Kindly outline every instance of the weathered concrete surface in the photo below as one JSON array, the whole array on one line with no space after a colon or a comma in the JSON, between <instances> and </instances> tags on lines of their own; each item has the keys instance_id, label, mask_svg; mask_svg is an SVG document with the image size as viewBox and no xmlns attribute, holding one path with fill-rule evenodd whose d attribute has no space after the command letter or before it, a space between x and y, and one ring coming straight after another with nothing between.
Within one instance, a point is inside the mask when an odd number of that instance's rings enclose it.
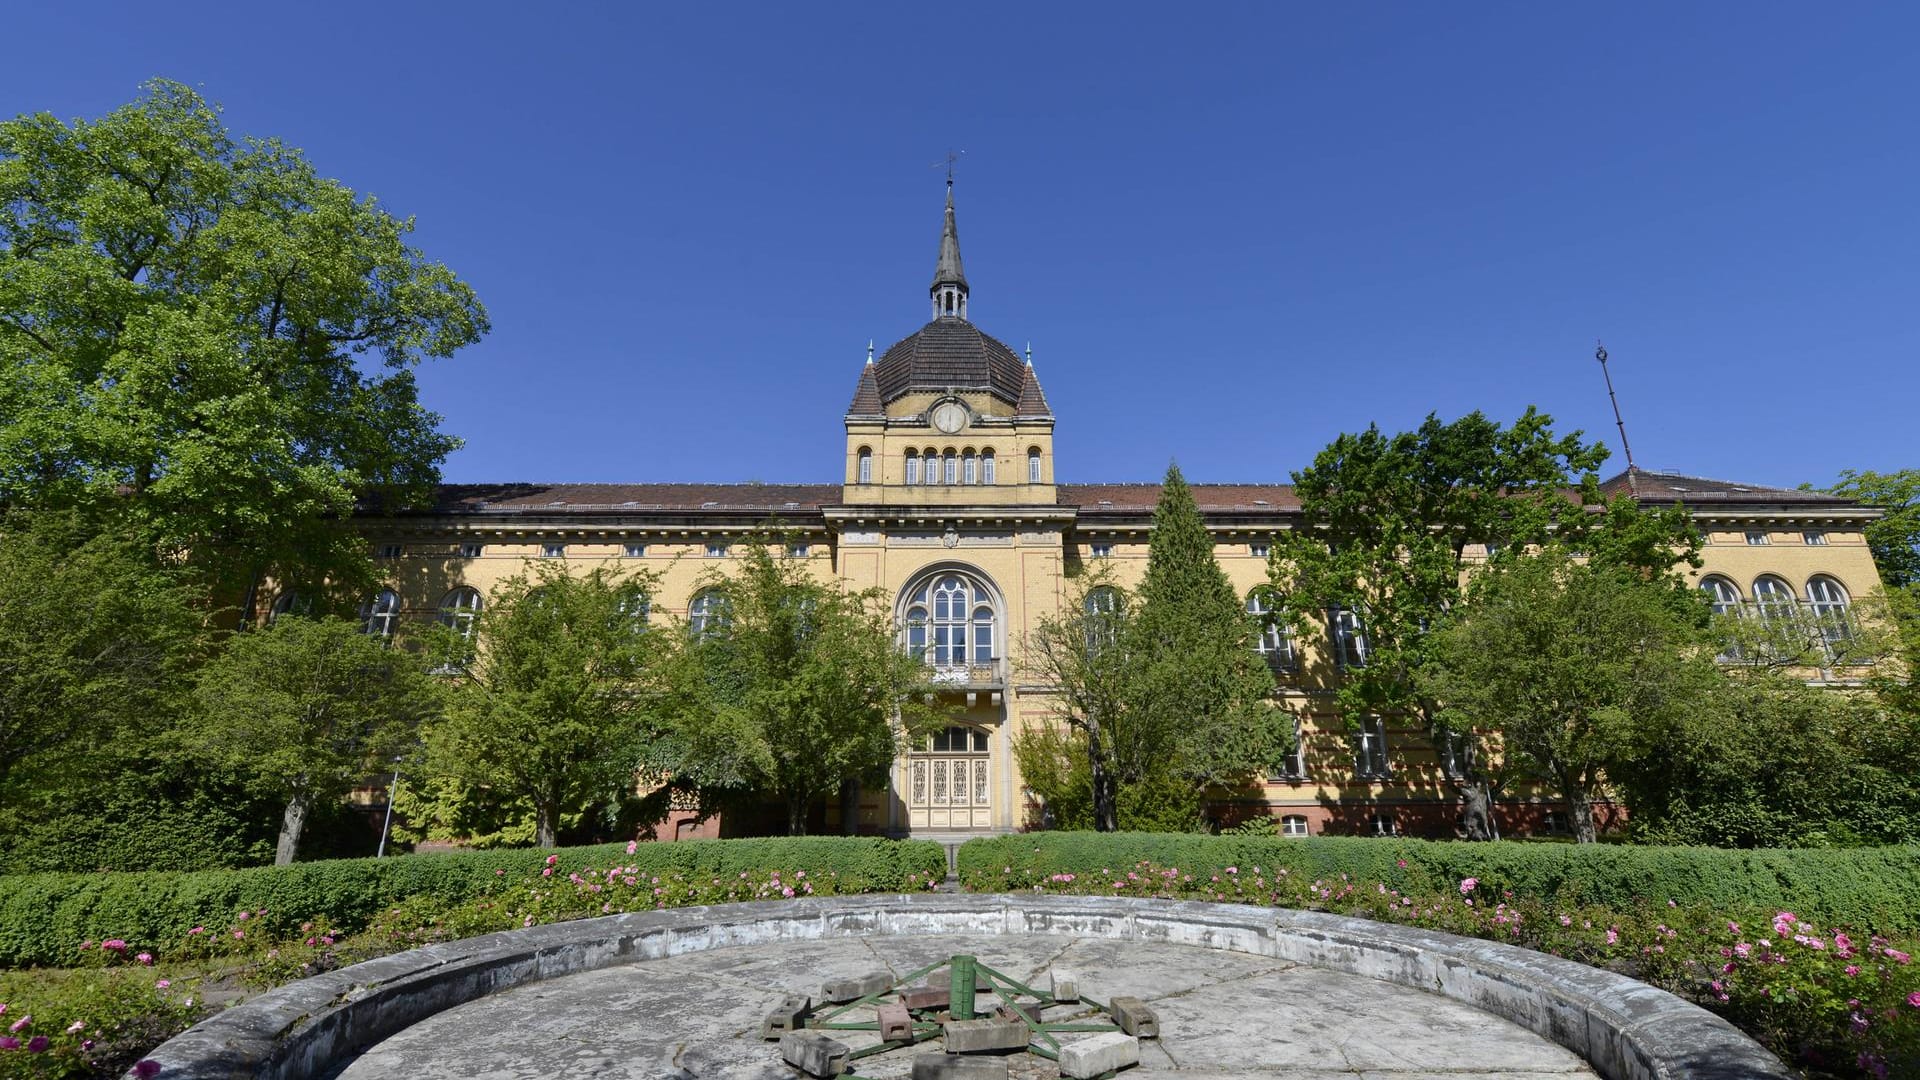
<instances>
[{"instance_id":1,"label":"weathered concrete surface","mask_svg":"<svg viewBox=\"0 0 1920 1080\"><path fill-rule=\"evenodd\" d=\"M773 1049L756 1036L778 993L812 991L824 976L858 976L880 956L895 973L962 951L1027 981L1046 973L1049 958L1018 955L1018 944L1062 944L1084 995L1142 997L1158 1012L1165 1044L1146 1044L1140 1071L1173 1069L1189 1080L1282 1070L1301 1080L1462 1074L1523 1078L1580 1075L1584 1065L1552 1044L1570 1048L1606 1077L1720 1080L1791 1077L1777 1061L1720 1019L1645 984L1510 946L1320 914L1239 906L1090 897L932 895L819 899L639 913L517 931L424 948L289 984L197 1026L153 1052L169 1078L329 1076L351 1061L347 1076L692 1076L766 1076L765 1058L738 1061L701 1040L699 1021L737 1034L760 1055ZM1154 944L1212 949L1187 977L1145 959ZM1202 1008L1203 991L1236 969L1242 978ZM638 987L666 983L673 1001L644 1001ZM1200 1057L1178 1058L1183 1023ZM661 1039L678 1039L670 1062L653 1057ZM1244 977L1246 964L1265 965L1271 984ZM635 1031L656 1040L643 1055ZM438 1025L472 1023L463 1035ZM483 1020L488 1008L520 1009ZM430 1041L413 1056L408 1040ZM1193 1027L1217 1020L1226 1030ZM1521 1044L1526 1054L1499 1058Z\"/></svg>"}]
</instances>

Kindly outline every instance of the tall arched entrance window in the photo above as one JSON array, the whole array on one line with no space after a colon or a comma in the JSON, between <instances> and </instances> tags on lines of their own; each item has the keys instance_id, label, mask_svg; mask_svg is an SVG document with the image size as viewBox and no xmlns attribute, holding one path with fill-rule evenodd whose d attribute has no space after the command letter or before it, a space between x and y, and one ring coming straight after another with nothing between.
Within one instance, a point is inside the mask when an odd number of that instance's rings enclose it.
<instances>
[{"instance_id":1,"label":"tall arched entrance window","mask_svg":"<svg viewBox=\"0 0 1920 1080\"><path fill-rule=\"evenodd\" d=\"M898 610L904 648L927 664L942 707L952 709L949 725L931 734L919 736L910 746L897 774L897 791L909 831L964 831L994 827L996 816L997 765L1005 750L997 734L1004 725L1003 608L999 594L985 577L966 567L932 567L910 582L900 595Z\"/></svg>"}]
</instances>

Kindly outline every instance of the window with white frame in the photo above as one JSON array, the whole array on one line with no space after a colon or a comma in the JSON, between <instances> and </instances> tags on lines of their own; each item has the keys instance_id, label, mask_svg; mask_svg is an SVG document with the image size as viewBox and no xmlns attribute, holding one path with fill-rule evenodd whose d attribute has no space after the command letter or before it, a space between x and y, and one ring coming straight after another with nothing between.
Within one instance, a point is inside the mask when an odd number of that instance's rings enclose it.
<instances>
[{"instance_id":1,"label":"window with white frame","mask_svg":"<svg viewBox=\"0 0 1920 1080\"><path fill-rule=\"evenodd\" d=\"M977 456L969 449L963 457L963 482L969 486L977 483Z\"/></svg>"},{"instance_id":2,"label":"window with white frame","mask_svg":"<svg viewBox=\"0 0 1920 1080\"><path fill-rule=\"evenodd\" d=\"M1389 775L1387 738L1383 719L1378 717L1363 717L1353 735L1356 775L1363 779L1383 779Z\"/></svg>"},{"instance_id":3,"label":"window with white frame","mask_svg":"<svg viewBox=\"0 0 1920 1080\"><path fill-rule=\"evenodd\" d=\"M1763 619L1782 621L1791 619L1797 608L1796 597L1790 585L1781 578L1771 575L1763 575L1754 582L1753 588L1756 610Z\"/></svg>"},{"instance_id":4,"label":"window with white frame","mask_svg":"<svg viewBox=\"0 0 1920 1080\"><path fill-rule=\"evenodd\" d=\"M625 558L640 558L645 557L647 548L646 543L630 542L623 545L623 553Z\"/></svg>"},{"instance_id":5,"label":"window with white frame","mask_svg":"<svg viewBox=\"0 0 1920 1080\"><path fill-rule=\"evenodd\" d=\"M708 541L705 545L704 552L706 558L725 558L729 552L729 545L723 541Z\"/></svg>"},{"instance_id":6,"label":"window with white frame","mask_svg":"<svg viewBox=\"0 0 1920 1080\"><path fill-rule=\"evenodd\" d=\"M1815 530L1803 531L1803 543L1808 546L1828 546L1828 537L1826 531Z\"/></svg>"},{"instance_id":7,"label":"window with white frame","mask_svg":"<svg viewBox=\"0 0 1920 1080\"><path fill-rule=\"evenodd\" d=\"M924 483L929 486L936 485L940 482L940 459L938 451L933 448L928 448L924 454Z\"/></svg>"},{"instance_id":8,"label":"window with white frame","mask_svg":"<svg viewBox=\"0 0 1920 1080\"><path fill-rule=\"evenodd\" d=\"M810 544L804 541L797 541L789 544L787 549L789 556L797 558L806 558L810 553Z\"/></svg>"},{"instance_id":9,"label":"window with white frame","mask_svg":"<svg viewBox=\"0 0 1920 1080\"><path fill-rule=\"evenodd\" d=\"M730 608L724 596L715 590L704 590L693 597L689 605L688 618L688 629L696 637L703 637L723 630L730 622Z\"/></svg>"},{"instance_id":10,"label":"window with white frame","mask_svg":"<svg viewBox=\"0 0 1920 1080\"><path fill-rule=\"evenodd\" d=\"M312 604L311 598L291 589L279 592L269 609L266 622L270 627L280 616L305 616L311 614Z\"/></svg>"},{"instance_id":11,"label":"window with white frame","mask_svg":"<svg viewBox=\"0 0 1920 1080\"><path fill-rule=\"evenodd\" d=\"M1290 837L1302 837L1310 835L1308 822L1305 815L1283 815L1280 824L1280 835Z\"/></svg>"},{"instance_id":12,"label":"window with white frame","mask_svg":"<svg viewBox=\"0 0 1920 1080\"><path fill-rule=\"evenodd\" d=\"M920 458L918 454L912 451L908 451L905 458L905 484L914 485L920 483Z\"/></svg>"},{"instance_id":13,"label":"window with white frame","mask_svg":"<svg viewBox=\"0 0 1920 1080\"><path fill-rule=\"evenodd\" d=\"M1084 601L1087 618L1085 630L1086 647L1089 655L1093 655L1103 648L1112 645L1117 638L1118 626L1119 595L1116 589L1110 586L1098 586L1088 592Z\"/></svg>"},{"instance_id":14,"label":"window with white frame","mask_svg":"<svg viewBox=\"0 0 1920 1080\"><path fill-rule=\"evenodd\" d=\"M629 587L621 598L618 605L618 614L635 633L644 633L650 620L651 605L649 596L638 588Z\"/></svg>"},{"instance_id":15,"label":"window with white frame","mask_svg":"<svg viewBox=\"0 0 1920 1080\"><path fill-rule=\"evenodd\" d=\"M1093 542L1088 546L1091 558L1109 558L1112 554L1112 544L1108 542Z\"/></svg>"},{"instance_id":16,"label":"window with white frame","mask_svg":"<svg viewBox=\"0 0 1920 1080\"><path fill-rule=\"evenodd\" d=\"M1358 613L1348 608L1337 607L1329 610L1329 628L1335 666L1341 670L1363 667L1368 663L1370 651L1363 622Z\"/></svg>"},{"instance_id":17,"label":"window with white frame","mask_svg":"<svg viewBox=\"0 0 1920 1080\"><path fill-rule=\"evenodd\" d=\"M872 453L870 449L862 446L857 453L857 463L856 476L858 484L870 484L872 480Z\"/></svg>"},{"instance_id":18,"label":"window with white frame","mask_svg":"<svg viewBox=\"0 0 1920 1080\"><path fill-rule=\"evenodd\" d=\"M1443 775L1451 779L1464 779L1469 775L1472 756L1472 737L1469 733L1454 731L1440 731L1436 738L1436 747Z\"/></svg>"},{"instance_id":19,"label":"window with white frame","mask_svg":"<svg viewBox=\"0 0 1920 1080\"><path fill-rule=\"evenodd\" d=\"M1295 719L1292 724L1293 747L1282 759L1276 772L1270 774L1270 779L1284 781L1297 782L1306 779L1307 775L1304 734L1299 720Z\"/></svg>"},{"instance_id":20,"label":"window with white frame","mask_svg":"<svg viewBox=\"0 0 1920 1080\"><path fill-rule=\"evenodd\" d=\"M954 485L958 483L958 458L950 449L943 457L943 466L944 484L949 485Z\"/></svg>"},{"instance_id":21,"label":"window with white frame","mask_svg":"<svg viewBox=\"0 0 1920 1080\"><path fill-rule=\"evenodd\" d=\"M1541 832L1550 835L1562 835L1568 832L1568 819L1563 811L1550 809L1543 812L1541 819Z\"/></svg>"},{"instance_id":22,"label":"window with white frame","mask_svg":"<svg viewBox=\"0 0 1920 1080\"><path fill-rule=\"evenodd\" d=\"M994 658L996 620L991 600L984 586L964 574L948 572L921 583L909 598L905 615L907 646L911 653L937 669L963 668L970 663L990 663Z\"/></svg>"},{"instance_id":23,"label":"window with white frame","mask_svg":"<svg viewBox=\"0 0 1920 1080\"><path fill-rule=\"evenodd\" d=\"M1028 452L1028 482L1034 484L1040 483L1042 474L1041 463L1041 451L1037 448L1031 448Z\"/></svg>"},{"instance_id":24,"label":"window with white frame","mask_svg":"<svg viewBox=\"0 0 1920 1080\"><path fill-rule=\"evenodd\" d=\"M1838 647L1853 638L1853 628L1848 614L1849 598L1845 589L1835 579L1822 575L1810 579L1807 589L1809 605L1826 645L1830 648Z\"/></svg>"},{"instance_id":25,"label":"window with white frame","mask_svg":"<svg viewBox=\"0 0 1920 1080\"><path fill-rule=\"evenodd\" d=\"M484 545L476 542L466 542L459 545L459 555L464 558L480 558L484 552Z\"/></svg>"},{"instance_id":26,"label":"window with white frame","mask_svg":"<svg viewBox=\"0 0 1920 1080\"><path fill-rule=\"evenodd\" d=\"M1741 595L1737 585L1727 578L1715 575L1704 578L1700 583L1700 589L1707 594L1713 613L1717 615L1736 615L1740 614Z\"/></svg>"},{"instance_id":27,"label":"window with white frame","mask_svg":"<svg viewBox=\"0 0 1920 1080\"><path fill-rule=\"evenodd\" d=\"M1267 558L1270 550L1270 545L1265 542L1254 542L1249 545L1249 556L1257 558Z\"/></svg>"},{"instance_id":28,"label":"window with white frame","mask_svg":"<svg viewBox=\"0 0 1920 1080\"><path fill-rule=\"evenodd\" d=\"M559 542L544 542L542 546L542 558L564 558L566 554L566 544Z\"/></svg>"},{"instance_id":29,"label":"window with white frame","mask_svg":"<svg viewBox=\"0 0 1920 1080\"><path fill-rule=\"evenodd\" d=\"M471 641L482 605L482 598L477 589L470 587L461 587L448 592L439 605L438 620L441 624L453 630L462 640Z\"/></svg>"},{"instance_id":30,"label":"window with white frame","mask_svg":"<svg viewBox=\"0 0 1920 1080\"><path fill-rule=\"evenodd\" d=\"M376 551L376 558L386 560L397 559L403 556L403 546L399 544L381 544Z\"/></svg>"},{"instance_id":31,"label":"window with white frame","mask_svg":"<svg viewBox=\"0 0 1920 1080\"><path fill-rule=\"evenodd\" d=\"M992 485L996 484L995 463L995 456L992 449L984 450L981 457L982 475L982 483L986 485Z\"/></svg>"},{"instance_id":32,"label":"window with white frame","mask_svg":"<svg viewBox=\"0 0 1920 1080\"><path fill-rule=\"evenodd\" d=\"M361 606L359 614L363 633L385 639L390 639L397 625L401 603L397 594L392 589L384 589Z\"/></svg>"},{"instance_id":33,"label":"window with white frame","mask_svg":"<svg viewBox=\"0 0 1920 1080\"><path fill-rule=\"evenodd\" d=\"M1298 668L1298 659L1291 627L1271 590L1263 587L1250 593L1246 602L1246 610L1258 621L1255 648L1275 671L1292 671Z\"/></svg>"},{"instance_id":34,"label":"window with white frame","mask_svg":"<svg viewBox=\"0 0 1920 1080\"><path fill-rule=\"evenodd\" d=\"M1398 835L1397 823L1392 811L1377 810L1370 813L1368 819L1368 827L1370 835L1377 837L1390 837Z\"/></svg>"},{"instance_id":35,"label":"window with white frame","mask_svg":"<svg viewBox=\"0 0 1920 1080\"><path fill-rule=\"evenodd\" d=\"M1764 531L1750 530L1745 532L1745 543L1750 546L1766 546L1770 544L1770 535Z\"/></svg>"}]
</instances>

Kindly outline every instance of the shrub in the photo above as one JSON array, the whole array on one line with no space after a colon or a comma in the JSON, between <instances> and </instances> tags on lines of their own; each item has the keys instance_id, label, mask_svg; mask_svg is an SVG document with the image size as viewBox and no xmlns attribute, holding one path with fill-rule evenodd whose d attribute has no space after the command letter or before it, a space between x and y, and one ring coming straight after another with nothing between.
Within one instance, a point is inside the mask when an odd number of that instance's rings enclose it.
<instances>
[{"instance_id":1,"label":"shrub","mask_svg":"<svg viewBox=\"0 0 1920 1080\"><path fill-rule=\"evenodd\" d=\"M1130 867L1142 860L1210 875L1230 866L1261 865L1311 877L1337 878L1342 874L1413 891L1443 891L1447 885L1472 876L1491 888L1560 905L1626 908L1647 900L1727 907L1791 909L1818 921L1886 932L1920 931L1920 847L1727 850L1683 847L1441 842L1394 838L1203 836L1181 834L1061 832L974 839L959 848L958 865L964 887L979 891L1020 891L1045 882L1051 875Z\"/></svg>"},{"instance_id":2,"label":"shrub","mask_svg":"<svg viewBox=\"0 0 1920 1080\"><path fill-rule=\"evenodd\" d=\"M544 851L527 850L470 852L316 862L238 870L77 874L34 874L0 877L0 967L70 965L81 943L117 937L142 948L187 942L194 927L225 930L241 918L268 936L290 937L302 923L321 922L342 932L355 932L398 903L420 900L443 909L488 894L542 866L552 853L557 877L620 865L641 873L689 880L755 878L803 870L816 879L832 878L837 892L903 891L921 887L944 874L944 853L937 844L864 838L802 837L697 841L640 845L630 855L625 844Z\"/></svg>"}]
</instances>

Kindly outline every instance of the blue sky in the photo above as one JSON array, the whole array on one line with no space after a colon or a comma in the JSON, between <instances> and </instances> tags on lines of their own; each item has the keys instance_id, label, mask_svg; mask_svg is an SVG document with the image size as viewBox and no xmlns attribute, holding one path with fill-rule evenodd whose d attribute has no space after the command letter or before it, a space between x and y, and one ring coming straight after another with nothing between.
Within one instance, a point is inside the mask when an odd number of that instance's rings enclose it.
<instances>
[{"instance_id":1,"label":"blue sky","mask_svg":"<svg viewBox=\"0 0 1920 1080\"><path fill-rule=\"evenodd\" d=\"M1058 476L1070 481L1155 480L1174 457L1193 480L1282 481L1338 432L1480 410L1510 420L1531 403L1618 449L1593 344L1604 337L1639 464L1767 484L1828 483L1840 469L1920 467L1913 427L1920 404L1920 138L1920 8L1910 4L1242 4L1213 6L1020 4L864 5L427 5L26 4L10 14L0 111L96 115L132 98L146 77L174 77L224 104L231 127L302 146L322 171L418 220L417 244L476 285L496 326L485 343L422 370L423 397L468 444L447 463L449 480L837 481L845 411L870 337L883 349L923 323L939 228L943 153L964 148L957 200L975 323L1019 349L1029 343L1058 420Z\"/></svg>"}]
</instances>

